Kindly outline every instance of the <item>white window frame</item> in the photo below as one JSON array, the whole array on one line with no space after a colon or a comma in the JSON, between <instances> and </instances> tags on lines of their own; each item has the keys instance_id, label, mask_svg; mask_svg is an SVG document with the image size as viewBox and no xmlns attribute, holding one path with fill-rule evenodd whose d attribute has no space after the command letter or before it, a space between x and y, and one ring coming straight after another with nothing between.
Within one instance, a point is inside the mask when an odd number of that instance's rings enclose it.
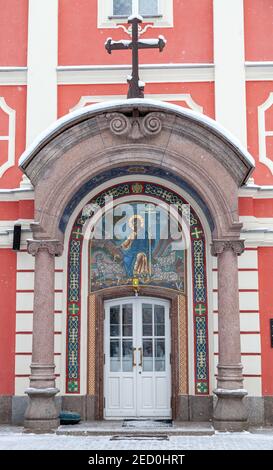
<instances>
[{"instance_id":1,"label":"white window frame","mask_svg":"<svg viewBox=\"0 0 273 470\"><path fill-rule=\"evenodd\" d=\"M5 162L0 166L0 179L7 170L11 167L15 165L15 133L16 115L16 111L8 106L6 102L4 97L0 96L0 108L4 113L8 115L9 122L8 131L8 135L0 135L0 141L4 141L8 142L8 149L7 158Z\"/></svg>"},{"instance_id":2,"label":"white window frame","mask_svg":"<svg viewBox=\"0 0 273 470\"><path fill-rule=\"evenodd\" d=\"M266 125L265 121L266 111L270 109L273 105L273 92L271 92L265 102L258 106L258 121L259 143L259 158L260 162L266 165L270 169L273 175L273 160L267 156L267 138L273 138L273 129L266 129Z\"/></svg>"},{"instance_id":3,"label":"white window frame","mask_svg":"<svg viewBox=\"0 0 273 470\"><path fill-rule=\"evenodd\" d=\"M117 24L127 23L127 18L113 16L113 0L98 0L98 28L115 28ZM152 22L155 27L173 27L173 0L158 0L159 5L158 10L158 15L153 17L145 17L143 22ZM137 0L133 0L133 11L134 13L138 10L138 5Z\"/></svg>"},{"instance_id":4,"label":"white window frame","mask_svg":"<svg viewBox=\"0 0 273 470\"><path fill-rule=\"evenodd\" d=\"M139 0L132 0L132 14L138 15L139 13L140 15L139 8ZM161 1L159 0L157 0L158 6L158 12L156 15L148 16L148 18L154 18L159 16L162 17L161 10L160 11L161 5ZM115 18L119 18L117 19L123 18L124 15L114 15L113 8L113 4L115 0L112 0L112 16ZM146 14L145 19L147 16Z\"/></svg>"}]
</instances>

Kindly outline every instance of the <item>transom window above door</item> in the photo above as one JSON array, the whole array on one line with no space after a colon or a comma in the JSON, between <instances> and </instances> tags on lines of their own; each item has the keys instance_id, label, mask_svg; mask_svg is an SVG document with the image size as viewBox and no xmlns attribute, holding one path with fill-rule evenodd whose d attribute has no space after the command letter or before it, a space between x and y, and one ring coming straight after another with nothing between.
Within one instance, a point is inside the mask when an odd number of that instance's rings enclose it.
<instances>
[{"instance_id":1,"label":"transom window above door","mask_svg":"<svg viewBox=\"0 0 273 470\"><path fill-rule=\"evenodd\" d=\"M159 0L113 0L113 16L123 17L127 17L133 14L139 14L145 17L153 17L159 15Z\"/></svg>"}]
</instances>

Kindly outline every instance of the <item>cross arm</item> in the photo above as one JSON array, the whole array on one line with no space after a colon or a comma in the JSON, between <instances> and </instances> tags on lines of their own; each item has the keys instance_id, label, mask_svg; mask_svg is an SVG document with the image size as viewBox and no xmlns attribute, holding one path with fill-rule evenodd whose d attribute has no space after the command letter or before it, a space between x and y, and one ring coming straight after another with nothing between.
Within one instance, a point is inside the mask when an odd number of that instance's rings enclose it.
<instances>
[{"instance_id":1,"label":"cross arm","mask_svg":"<svg viewBox=\"0 0 273 470\"><path fill-rule=\"evenodd\" d=\"M166 40L163 36L159 36L159 38L157 39L142 39L137 42L137 45L138 49L159 49L160 52L162 52L166 44ZM106 42L105 43L105 47L108 53L110 54L115 50L131 50L133 47L133 42L130 40L123 40L115 41L111 38L108 38Z\"/></svg>"},{"instance_id":2,"label":"cross arm","mask_svg":"<svg viewBox=\"0 0 273 470\"><path fill-rule=\"evenodd\" d=\"M127 50L132 49L132 41L130 40L125 40L115 41L111 39L113 38L108 38L105 43L105 48L109 54L111 54L113 50Z\"/></svg>"},{"instance_id":3,"label":"cross arm","mask_svg":"<svg viewBox=\"0 0 273 470\"><path fill-rule=\"evenodd\" d=\"M162 52L165 47L167 42L165 38L163 36L159 36L159 38L157 39L140 39L138 42L138 48L141 49L150 49L154 48L159 49L160 52Z\"/></svg>"}]
</instances>

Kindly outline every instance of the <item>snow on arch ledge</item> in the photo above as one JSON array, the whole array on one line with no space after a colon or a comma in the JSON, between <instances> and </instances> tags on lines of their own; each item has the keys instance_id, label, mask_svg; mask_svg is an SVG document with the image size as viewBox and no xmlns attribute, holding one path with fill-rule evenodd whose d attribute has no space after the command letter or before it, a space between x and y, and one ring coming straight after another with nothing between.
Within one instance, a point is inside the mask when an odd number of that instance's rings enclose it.
<instances>
[{"instance_id":1,"label":"snow on arch ledge","mask_svg":"<svg viewBox=\"0 0 273 470\"><path fill-rule=\"evenodd\" d=\"M69 129L80 122L100 114L113 110L123 112L121 110L135 107L147 109L150 111L164 111L178 116L185 117L194 122L208 129L213 134L217 136L227 144L232 147L233 151L237 154L239 159L243 162L247 169L245 179L242 184L246 182L255 167L255 160L235 136L214 120L204 115L192 110L173 104L150 99L124 99L99 103L84 107L71 112L58 120L39 135L20 157L19 162L20 168L24 171L28 166L37 153L51 141L65 130Z\"/></svg>"}]
</instances>

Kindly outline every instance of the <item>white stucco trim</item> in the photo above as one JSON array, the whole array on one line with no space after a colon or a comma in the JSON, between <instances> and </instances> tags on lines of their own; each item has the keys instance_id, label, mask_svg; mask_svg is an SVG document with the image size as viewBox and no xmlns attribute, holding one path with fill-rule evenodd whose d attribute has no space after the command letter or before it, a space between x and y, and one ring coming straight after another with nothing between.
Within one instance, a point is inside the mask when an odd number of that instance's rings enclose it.
<instances>
[{"instance_id":1,"label":"white stucco trim","mask_svg":"<svg viewBox=\"0 0 273 470\"><path fill-rule=\"evenodd\" d=\"M266 111L273 106L273 92L271 92L265 102L258 106L258 122L259 144L259 161L267 166L270 170L273 175L273 160L267 156L267 141L266 143L268 137L273 137L273 125L271 129L266 129L266 124L265 119Z\"/></svg>"},{"instance_id":2,"label":"white stucco trim","mask_svg":"<svg viewBox=\"0 0 273 470\"><path fill-rule=\"evenodd\" d=\"M18 85L16 86L22 85L26 85L27 83L27 67L10 67L0 66L0 85L3 86Z\"/></svg>"},{"instance_id":3,"label":"white stucco trim","mask_svg":"<svg viewBox=\"0 0 273 470\"><path fill-rule=\"evenodd\" d=\"M14 189L6 189L0 190L0 202L13 201L30 200L34 200L34 190L32 189L23 189L18 188Z\"/></svg>"},{"instance_id":4,"label":"white stucco trim","mask_svg":"<svg viewBox=\"0 0 273 470\"><path fill-rule=\"evenodd\" d=\"M115 28L118 24L127 23L127 18L111 18L113 15L113 0L98 0L98 11L97 28ZM159 12L160 16L156 17L144 18L144 23L153 23L156 28L160 28L173 27L173 0L158 0L159 8ZM133 0L134 4L136 4L136 0Z\"/></svg>"},{"instance_id":5,"label":"white stucco trim","mask_svg":"<svg viewBox=\"0 0 273 470\"><path fill-rule=\"evenodd\" d=\"M246 75L246 80L249 81L264 81L273 80L273 61L265 61L253 62L247 61L246 63L245 61Z\"/></svg>"},{"instance_id":6,"label":"white stucco trim","mask_svg":"<svg viewBox=\"0 0 273 470\"><path fill-rule=\"evenodd\" d=\"M146 94L146 99L155 99L161 101L171 102L174 101L183 103L184 101L188 105L190 109L203 114L203 107L195 102L191 95L192 94ZM74 107L70 109L70 113L80 108L84 107L93 103L97 103L114 100L115 99L119 100L123 98L123 95L96 95L92 96L82 96L78 102Z\"/></svg>"},{"instance_id":7,"label":"white stucco trim","mask_svg":"<svg viewBox=\"0 0 273 470\"><path fill-rule=\"evenodd\" d=\"M32 236L32 231L30 227L32 220L20 219L16 220L0 221L0 248L12 248L13 244L13 240L14 224L21 224L22 228L21 237L21 249L26 245L26 240Z\"/></svg>"},{"instance_id":8,"label":"white stucco trim","mask_svg":"<svg viewBox=\"0 0 273 470\"><path fill-rule=\"evenodd\" d=\"M214 0L213 4L214 18L214 50L215 72L215 100L216 120L224 126L238 138L245 147L247 143L246 104L245 75L244 25L244 9L243 0Z\"/></svg>"},{"instance_id":9,"label":"white stucco trim","mask_svg":"<svg viewBox=\"0 0 273 470\"><path fill-rule=\"evenodd\" d=\"M56 73L58 49L58 0L29 0L28 41L28 74L27 83L28 87L27 96L27 119L26 144L29 145L35 138L35 137L57 119L57 77Z\"/></svg>"},{"instance_id":10,"label":"white stucco trim","mask_svg":"<svg viewBox=\"0 0 273 470\"><path fill-rule=\"evenodd\" d=\"M239 197L245 197L249 198L253 197L255 199L269 199L273 198L273 186L269 185L260 186L260 185L251 184L247 184L239 189Z\"/></svg>"},{"instance_id":11,"label":"white stucco trim","mask_svg":"<svg viewBox=\"0 0 273 470\"><path fill-rule=\"evenodd\" d=\"M258 218L254 216L240 216L239 220L243 223L243 227L241 233L241 238L245 240L247 247L256 246L262 247L267 246L273 246L273 217L262 218Z\"/></svg>"},{"instance_id":12,"label":"white stucco trim","mask_svg":"<svg viewBox=\"0 0 273 470\"><path fill-rule=\"evenodd\" d=\"M6 115L7 113L9 123L8 124L8 135L0 135L0 141L8 142L8 147L7 151L6 160L0 167L0 179L7 170L15 164L15 141L16 111L9 106L8 105L4 97L0 96L0 108Z\"/></svg>"},{"instance_id":13,"label":"white stucco trim","mask_svg":"<svg viewBox=\"0 0 273 470\"><path fill-rule=\"evenodd\" d=\"M139 66L141 78L145 83L175 83L210 82L214 81L214 64L178 64L142 64ZM94 65L72 66L58 66L57 71L58 85L111 84L127 84L127 76L131 73L132 65L116 65Z\"/></svg>"}]
</instances>

